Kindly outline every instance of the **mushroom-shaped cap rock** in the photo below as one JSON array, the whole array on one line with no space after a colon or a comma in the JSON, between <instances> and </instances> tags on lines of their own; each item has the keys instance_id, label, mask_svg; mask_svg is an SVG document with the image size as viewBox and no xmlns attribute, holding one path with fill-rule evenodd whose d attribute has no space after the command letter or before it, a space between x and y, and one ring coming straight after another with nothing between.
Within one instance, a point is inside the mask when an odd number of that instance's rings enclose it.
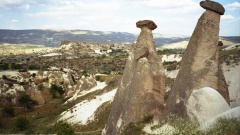
<instances>
[{"instance_id":1,"label":"mushroom-shaped cap rock","mask_svg":"<svg viewBox=\"0 0 240 135\"><path fill-rule=\"evenodd\" d=\"M137 22L136 25L138 28L147 27L152 30L156 29L157 27L157 25L151 20L141 20Z\"/></svg>"},{"instance_id":2,"label":"mushroom-shaped cap rock","mask_svg":"<svg viewBox=\"0 0 240 135\"><path fill-rule=\"evenodd\" d=\"M218 41L218 46L223 46L223 42L222 41Z\"/></svg>"},{"instance_id":3,"label":"mushroom-shaped cap rock","mask_svg":"<svg viewBox=\"0 0 240 135\"><path fill-rule=\"evenodd\" d=\"M224 7L219 3L212 1L201 1L200 4L201 7L207 10L210 10L217 13L221 15L223 15L225 11Z\"/></svg>"}]
</instances>

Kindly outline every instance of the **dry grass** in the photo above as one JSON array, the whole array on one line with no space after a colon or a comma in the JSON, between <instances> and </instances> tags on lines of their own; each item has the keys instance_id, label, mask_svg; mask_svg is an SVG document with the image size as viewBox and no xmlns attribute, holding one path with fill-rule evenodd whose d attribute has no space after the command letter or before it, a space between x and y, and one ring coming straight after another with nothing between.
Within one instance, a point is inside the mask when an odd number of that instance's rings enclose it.
<instances>
[{"instance_id":1,"label":"dry grass","mask_svg":"<svg viewBox=\"0 0 240 135\"><path fill-rule=\"evenodd\" d=\"M55 48L49 47L47 47L43 45L39 45L27 44L13 44L5 43L0 45L0 55L13 55L24 54L37 53L44 52L48 52L54 49Z\"/></svg>"}]
</instances>

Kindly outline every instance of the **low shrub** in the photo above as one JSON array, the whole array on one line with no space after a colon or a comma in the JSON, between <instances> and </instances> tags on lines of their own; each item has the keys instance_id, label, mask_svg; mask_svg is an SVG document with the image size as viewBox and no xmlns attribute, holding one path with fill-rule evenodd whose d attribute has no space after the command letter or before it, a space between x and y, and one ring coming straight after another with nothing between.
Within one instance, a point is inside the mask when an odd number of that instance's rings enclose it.
<instances>
[{"instance_id":1,"label":"low shrub","mask_svg":"<svg viewBox=\"0 0 240 135\"><path fill-rule=\"evenodd\" d=\"M13 117L14 115L14 109L11 105L7 105L3 107L3 111L2 109L3 114L6 114Z\"/></svg>"},{"instance_id":2,"label":"low shrub","mask_svg":"<svg viewBox=\"0 0 240 135\"><path fill-rule=\"evenodd\" d=\"M95 77L96 81L100 81L101 77L99 76L97 76Z\"/></svg>"},{"instance_id":3,"label":"low shrub","mask_svg":"<svg viewBox=\"0 0 240 135\"><path fill-rule=\"evenodd\" d=\"M30 122L25 118L21 117L17 119L15 125L16 128L22 131L28 129L30 125Z\"/></svg>"},{"instance_id":4,"label":"low shrub","mask_svg":"<svg viewBox=\"0 0 240 135\"><path fill-rule=\"evenodd\" d=\"M142 130L144 126L144 124L136 123L132 123L128 124L128 125L121 134L122 135L139 135L144 134L146 133L142 131Z\"/></svg>"},{"instance_id":5,"label":"low shrub","mask_svg":"<svg viewBox=\"0 0 240 135\"><path fill-rule=\"evenodd\" d=\"M184 119L180 117L178 117L174 115L171 115L167 117L166 123L170 125L175 129L174 134L184 134L182 135L189 134L197 134L198 132L198 130L199 124L197 120Z\"/></svg>"},{"instance_id":6,"label":"low shrub","mask_svg":"<svg viewBox=\"0 0 240 135\"><path fill-rule=\"evenodd\" d=\"M209 130L207 130L204 134L208 135L209 134L226 135L240 135L240 121L239 121L236 119L230 119L223 118L219 119Z\"/></svg>"},{"instance_id":7,"label":"low shrub","mask_svg":"<svg viewBox=\"0 0 240 135\"><path fill-rule=\"evenodd\" d=\"M52 94L52 98L56 98L57 96L58 93L61 97L65 92L62 87L63 86L59 86L55 84L51 84L50 91L51 96Z\"/></svg>"},{"instance_id":8,"label":"low shrub","mask_svg":"<svg viewBox=\"0 0 240 135\"><path fill-rule=\"evenodd\" d=\"M58 135L74 135L74 131L72 127L70 126L71 125L63 121L58 121L54 126L53 128L55 133L56 132Z\"/></svg>"}]
</instances>

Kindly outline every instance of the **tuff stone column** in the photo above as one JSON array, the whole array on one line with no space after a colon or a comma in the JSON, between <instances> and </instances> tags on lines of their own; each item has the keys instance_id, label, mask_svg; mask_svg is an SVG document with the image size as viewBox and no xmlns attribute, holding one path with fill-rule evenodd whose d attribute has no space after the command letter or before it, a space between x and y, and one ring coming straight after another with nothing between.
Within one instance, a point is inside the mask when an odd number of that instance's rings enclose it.
<instances>
[{"instance_id":1,"label":"tuff stone column","mask_svg":"<svg viewBox=\"0 0 240 135\"><path fill-rule=\"evenodd\" d=\"M187 101L193 90L199 89L205 87L211 87L219 92L225 99L229 104L229 96L227 87L225 83L225 79L220 68L219 63L218 55L219 49L218 50L219 31L220 15L223 15L225 11L222 5L216 2L210 1L201 1L200 6L206 10L199 19L188 45L181 62L180 69L176 79L172 88L166 104L166 113L170 113L178 115L184 117L188 117L186 110L186 105Z\"/></svg>"},{"instance_id":2,"label":"tuff stone column","mask_svg":"<svg viewBox=\"0 0 240 135\"><path fill-rule=\"evenodd\" d=\"M121 133L126 127L130 122L137 122L142 121L145 116L153 115L156 120L163 110L164 98L164 70L160 58L157 54L153 39L152 30L158 27L156 25L153 21L147 20L136 22L137 27L141 28L141 32L137 40L136 44L133 44L125 67L123 76L114 99L108 121L102 133L104 135L117 135Z\"/></svg>"}]
</instances>

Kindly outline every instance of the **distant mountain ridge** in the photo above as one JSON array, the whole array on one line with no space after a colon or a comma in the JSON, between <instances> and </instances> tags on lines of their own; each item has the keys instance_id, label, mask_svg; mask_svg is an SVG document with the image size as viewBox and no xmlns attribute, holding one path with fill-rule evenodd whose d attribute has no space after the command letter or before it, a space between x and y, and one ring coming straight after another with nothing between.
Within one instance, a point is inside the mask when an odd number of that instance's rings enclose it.
<instances>
[{"instance_id":1,"label":"distant mountain ridge","mask_svg":"<svg viewBox=\"0 0 240 135\"><path fill-rule=\"evenodd\" d=\"M22 43L37 44L56 47L60 45L61 41L66 40L75 41L96 42L103 43L103 42L124 43L128 43L132 44L137 38L137 35L135 34L124 32L113 32L101 31L79 30L39 30L35 29L31 30L6 30L2 29L1 31L0 29L0 43L5 43L18 44ZM155 44L158 46L168 43L172 43L177 42L188 39L189 38L183 37L169 37L171 36L164 37L164 35L158 34L156 34L155 39Z\"/></svg>"},{"instance_id":2,"label":"distant mountain ridge","mask_svg":"<svg viewBox=\"0 0 240 135\"><path fill-rule=\"evenodd\" d=\"M117 32L101 31L79 30L40 30L36 29L28 30L14 30L0 29L0 43L22 44L24 43L27 44L36 44L49 46L53 47L57 47L60 46L61 41L66 40L75 41L92 42L107 43L105 42L112 43L127 43L131 44L137 39L137 35L135 34L124 32ZM189 40L189 37L179 36L165 36L161 34L154 34L154 39L156 46L160 46L166 44L175 43L183 41ZM240 42L240 36L236 37L223 37L226 39L231 41L232 40L237 41L235 42Z\"/></svg>"}]
</instances>

